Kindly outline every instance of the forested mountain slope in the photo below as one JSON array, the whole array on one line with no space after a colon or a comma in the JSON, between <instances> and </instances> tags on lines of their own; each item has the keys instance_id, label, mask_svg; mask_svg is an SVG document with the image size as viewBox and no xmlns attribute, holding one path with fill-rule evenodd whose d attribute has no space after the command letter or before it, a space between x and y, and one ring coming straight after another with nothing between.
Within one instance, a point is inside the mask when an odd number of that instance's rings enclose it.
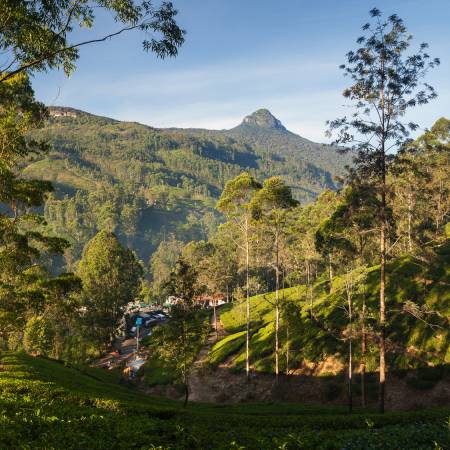
<instances>
[{"instance_id":1,"label":"forested mountain slope","mask_svg":"<svg viewBox=\"0 0 450 450\"><path fill-rule=\"evenodd\" d=\"M261 179L280 174L291 187L295 197L304 202L312 200L325 188L336 189L334 175L341 175L350 158L338 154L333 147L314 143L290 132L266 110L260 110L245 118L242 124L230 130L158 129L136 123L124 122L97 116L70 108L52 107L47 125L33 135L48 140L53 147L47 155L31 161L24 167L24 176L49 180L55 184L55 192L46 205L45 216L55 233L67 238L73 245L66 255L67 268L71 269L80 256L84 244L100 229L112 230L147 262L149 256L162 240L172 234L185 241L205 239L221 220L214 208L216 201L226 182L244 170L248 170Z\"/></svg>"}]
</instances>

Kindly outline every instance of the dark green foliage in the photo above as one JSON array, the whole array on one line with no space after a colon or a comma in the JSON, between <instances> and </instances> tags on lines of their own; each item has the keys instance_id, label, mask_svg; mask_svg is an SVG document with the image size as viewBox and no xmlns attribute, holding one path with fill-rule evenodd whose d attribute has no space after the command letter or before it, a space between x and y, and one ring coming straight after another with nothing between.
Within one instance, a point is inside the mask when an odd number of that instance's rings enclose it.
<instances>
[{"instance_id":1,"label":"dark green foliage","mask_svg":"<svg viewBox=\"0 0 450 450\"><path fill-rule=\"evenodd\" d=\"M68 247L67 241L54 235L46 225L44 218L37 211L44 203L53 186L47 181L22 178L17 162L32 156L41 156L48 149L48 145L40 139L32 139L27 135L30 130L41 125L47 116L45 106L34 100L34 94L27 76L23 73L14 76L0 83L0 298L0 331L2 347L22 348L22 332L27 330L23 344L29 351L46 354L56 351L55 341L63 342L66 329L50 324L56 315L64 316L71 310L69 296L70 292L80 286L76 279L70 273L53 277L49 270L56 255L61 255Z\"/></svg>"},{"instance_id":2,"label":"dark green foliage","mask_svg":"<svg viewBox=\"0 0 450 450\"><path fill-rule=\"evenodd\" d=\"M125 306L136 298L140 285L142 274L142 267L136 260L132 251L121 246L114 234L102 230L86 245L77 272L83 284L82 304L86 309L83 319L88 328L89 333L95 341L101 344L109 343L117 333L117 328L123 317Z\"/></svg>"},{"instance_id":3,"label":"dark green foliage","mask_svg":"<svg viewBox=\"0 0 450 450\"><path fill-rule=\"evenodd\" d=\"M281 449L383 449L394 450L406 448L417 449L446 448L450 446L448 425L449 409L387 414L383 415L359 411L350 416L341 409L290 404L205 405L193 404L184 410L178 402L148 396L117 385L113 374L108 371L78 367L67 367L54 361L30 357L23 354L3 353L1 357L0 388L1 425L0 448L57 448L76 449L80 448L101 449L156 448L177 450L188 449L209 449L228 450L234 448L258 450Z\"/></svg>"},{"instance_id":4,"label":"dark green foliage","mask_svg":"<svg viewBox=\"0 0 450 450\"><path fill-rule=\"evenodd\" d=\"M145 342L151 356L143 367L142 374L147 385L159 385L172 384L183 392L189 376L189 371L206 339L210 329L208 312L196 310L185 311L179 308L174 308L170 322L154 329L153 335Z\"/></svg>"},{"instance_id":5,"label":"dark green foliage","mask_svg":"<svg viewBox=\"0 0 450 450\"><path fill-rule=\"evenodd\" d=\"M177 13L171 2L164 2L158 6L148 1L121 0L109 1L83 1L72 3L65 0L28 1L22 0L4 0L0 12L0 48L2 54L0 80L1 84L17 74L61 68L68 74L74 70L79 47L96 42L101 42L127 31L137 29L147 33L142 45L144 50L153 52L160 57L176 56L179 47L184 41L184 31L179 28L174 19ZM73 43L72 31L93 27L99 7L106 9L120 26L102 37L95 36Z\"/></svg>"}]
</instances>

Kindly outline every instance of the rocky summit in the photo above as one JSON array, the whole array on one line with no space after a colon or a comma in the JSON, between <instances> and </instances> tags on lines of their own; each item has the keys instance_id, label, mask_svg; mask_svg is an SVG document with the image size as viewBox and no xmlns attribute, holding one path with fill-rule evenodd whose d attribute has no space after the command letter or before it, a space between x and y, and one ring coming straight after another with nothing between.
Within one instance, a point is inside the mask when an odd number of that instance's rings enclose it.
<instances>
[{"instance_id":1,"label":"rocky summit","mask_svg":"<svg viewBox=\"0 0 450 450\"><path fill-rule=\"evenodd\" d=\"M287 131L283 124L277 118L273 116L271 112L267 109L262 108L247 116L244 119L240 126L252 126L269 129L275 129L280 130Z\"/></svg>"}]
</instances>

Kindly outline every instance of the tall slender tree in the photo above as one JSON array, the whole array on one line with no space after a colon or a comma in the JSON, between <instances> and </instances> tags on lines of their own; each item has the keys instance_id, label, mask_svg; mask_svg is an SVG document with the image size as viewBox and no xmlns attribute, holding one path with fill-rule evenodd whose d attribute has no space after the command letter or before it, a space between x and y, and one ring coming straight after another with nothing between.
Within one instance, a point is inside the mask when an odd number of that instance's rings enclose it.
<instances>
[{"instance_id":1,"label":"tall slender tree","mask_svg":"<svg viewBox=\"0 0 450 450\"><path fill-rule=\"evenodd\" d=\"M347 53L347 63L339 66L354 83L342 93L351 103L354 112L350 115L328 122L330 135L333 131L339 132L335 142L355 151L355 160L349 174L351 179L363 179L370 180L376 189L379 204L377 210L379 234L380 285L379 326L380 331L379 392L379 410L384 413L385 405L386 355L386 345L385 340L387 319L386 314L386 238L388 231L388 188L387 179L393 151L401 147L409 138L410 132L419 128L416 123L405 121L405 114L411 108L425 104L437 96L433 87L423 81L428 71L439 64L439 60L431 58L427 52L428 44L422 43L416 53L408 53L412 37L408 32L401 18L394 14L384 20L380 11L375 8L370 11L372 22L363 26L364 35L357 39L358 49Z\"/></svg>"},{"instance_id":2,"label":"tall slender tree","mask_svg":"<svg viewBox=\"0 0 450 450\"><path fill-rule=\"evenodd\" d=\"M249 278L250 256L250 236L251 216L250 203L255 192L261 188L260 184L253 176L246 172L243 172L235 178L227 183L217 205L217 208L237 224L241 233L242 243L244 243L239 247L244 251L245 257L246 297L246 375L248 380L250 375L250 359L249 355L250 339L250 304L249 299L250 295Z\"/></svg>"},{"instance_id":3,"label":"tall slender tree","mask_svg":"<svg viewBox=\"0 0 450 450\"><path fill-rule=\"evenodd\" d=\"M329 247L342 256L344 267L353 266L355 259L359 267L363 267L372 260L366 253L373 254L367 250L374 235L373 223L376 218L374 214L376 203L373 203L372 187L368 185L354 185L344 190L341 200L336 209L330 217L321 223L316 233L316 249L328 255ZM365 379L366 357L366 309L364 289L361 295L362 304L360 308L361 346L360 372L361 380L362 406L365 407ZM349 302L349 311L352 309Z\"/></svg>"},{"instance_id":4,"label":"tall slender tree","mask_svg":"<svg viewBox=\"0 0 450 450\"><path fill-rule=\"evenodd\" d=\"M251 203L252 214L255 219L267 226L268 231L273 239L274 264L275 276L275 369L276 381L278 384L279 372L279 361L280 345L279 340L280 318L280 307L279 296L281 264L280 259L280 250L281 240L286 230L287 214L288 210L298 204L297 200L293 199L291 190L280 177L272 177L265 181L262 188L254 196Z\"/></svg>"}]
</instances>

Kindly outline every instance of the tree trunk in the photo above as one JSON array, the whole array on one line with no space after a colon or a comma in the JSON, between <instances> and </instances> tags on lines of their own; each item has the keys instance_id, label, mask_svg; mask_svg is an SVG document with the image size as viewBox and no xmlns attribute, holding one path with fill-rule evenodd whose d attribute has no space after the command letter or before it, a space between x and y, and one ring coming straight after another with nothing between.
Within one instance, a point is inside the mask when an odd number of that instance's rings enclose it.
<instances>
[{"instance_id":1,"label":"tree trunk","mask_svg":"<svg viewBox=\"0 0 450 450\"><path fill-rule=\"evenodd\" d=\"M310 299L310 317L312 321L313 315L313 298L311 286L311 267L309 261L306 261L307 282L307 288Z\"/></svg>"},{"instance_id":2,"label":"tree trunk","mask_svg":"<svg viewBox=\"0 0 450 450\"><path fill-rule=\"evenodd\" d=\"M183 407L186 407L188 402L189 394L189 388L187 383L186 381L184 385L185 391L185 396L184 400Z\"/></svg>"},{"instance_id":3,"label":"tree trunk","mask_svg":"<svg viewBox=\"0 0 450 450\"><path fill-rule=\"evenodd\" d=\"M349 412L352 412L353 402L352 375L353 374L352 365L353 365L352 358L353 331L352 314L352 299L351 286L349 283L347 290L348 303L349 315L349 344L348 367L348 402Z\"/></svg>"},{"instance_id":4,"label":"tree trunk","mask_svg":"<svg viewBox=\"0 0 450 450\"><path fill-rule=\"evenodd\" d=\"M247 381L249 381L250 377L249 350L250 330L250 315L249 292L249 246L248 217L246 217L245 222L245 229L246 251L246 373Z\"/></svg>"},{"instance_id":5,"label":"tree trunk","mask_svg":"<svg viewBox=\"0 0 450 450\"><path fill-rule=\"evenodd\" d=\"M182 374L183 378L183 382L185 390L185 397L183 406L186 407L187 405L189 394L188 377L187 358L186 360L187 354L187 349L186 328L186 324L184 320L183 319L182 327L182 331L183 365L183 370Z\"/></svg>"},{"instance_id":6,"label":"tree trunk","mask_svg":"<svg viewBox=\"0 0 450 450\"><path fill-rule=\"evenodd\" d=\"M278 231L275 234L275 250L276 254L275 273L275 280L276 284L275 295L275 348L275 368L276 382L278 385L279 377L279 252Z\"/></svg>"},{"instance_id":7,"label":"tree trunk","mask_svg":"<svg viewBox=\"0 0 450 450\"><path fill-rule=\"evenodd\" d=\"M380 315L379 319L380 325L380 346L379 377L379 411L384 414L385 406L385 390L386 370L385 355L386 351L385 344L386 325L385 302L385 290L386 250L386 232L387 228L386 207L386 177L387 173L386 164L386 150L385 146L387 133L385 96L384 89L384 77L380 91L381 115L380 157L381 157L380 165L381 171L381 197L380 250ZM381 60L381 73L385 73L384 59Z\"/></svg>"},{"instance_id":8,"label":"tree trunk","mask_svg":"<svg viewBox=\"0 0 450 450\"><path fill-rule=\"evenodd\" d=\"M244 325L243 318L243 306L244 300L242 297L239 302L239 321L240 325Z\"/></svg>"},{"instance_id":9,"label":"tree trunk","mask_svg":"<svg viewBox=\"0 0 450 450\"><path fill-rule=\"evenodd\" d=\"M361 361L360 365L361 383L361 405L364 409L366 406L366 399L365 382L366 360L366 340L365 317L365 312L366 308L365 301L365 294L363 291L363 301L361 321Z\"/></svg>"},{"instance_id":10,"label":"tree trunk","mask_svg":"<svg viewBox=\"0 0 450 450\"><path fill-rule=\"evenodd\" d=\"M442 198L443 197L442 193L443 189L443 184L441 180L439 183L438 201L436 215L436 220L435 218L436 225L435 236L438 236L438 234L441 222Z\"/></svg>"},{"instance_id":11,"label":"tree trunk","mask_svg":"<svg viewBox=\"0 0 450 450\"><path fill-rule=\"evenodd\" d=\"M217 319L216 305L216 301L217 300L213 299L213 314L214 326L216 338L216 342L218 340L218 336Z\"/></svg>"},{"instance_id":12,"label":"tree trunk","mask_svg":"<svg viewBox=\"0 0 450 450\"><path fill-rule=\"evenodd\" d=\"M290 354L289 341L289 322L290 321L286 320L286 375L289 375L289 358Z\"/></svg>"},{"instance_id":13,"label":"tree trunk","mask_svg":"<svg viewBox=\"0 0 450 450\"><path fill-rule=\"evenodd\" d=\"M333 276L332 261L332 256L330 252L328 256L329 262L329 284L330 282L329 289L329 293L333 292L332 291Z\"/></svg>"},{"instance_id":14,"label":"tree trunk","mask_svg":"<svg viewBox=\"0 0 450 450\"><path fill-rule=\"evenodd\" d=\"M385 351L385 334L386 330L385 303L385 277L386 255L385 220L383 216L382 220L380 238L380 254L381 258L380 271L380 315L379 319L380 323L380 350L379 373L379 409L382 414L385 408L385 382L386 376Z\"/></svg>"},{"instance_id":15,"label":"tree trunk","mask_svg":"<svg viewBox=\"0 0 450 450\"><path fill-rule=\"evenodd\" d=\"M412 194L411 191L408 195L408 250L411 254L412 252Z\"/></svg>"},{"instance_id":16,"label":"tree trunk","mask_svg":"<svg viewBox=\"0 0 450 450\"><path fill-rule=\"evenodd\" d=\"M289 316L288 311L285 315L286 333L286 375L289 375L289 362L290 355L289 334ZM283 269L282 285L283 295L282 299L285 309L286 305L284 301L285 297L284 298L285 293L284 288L285 290L285 273Z\"/></svg>"}]
</instances>

